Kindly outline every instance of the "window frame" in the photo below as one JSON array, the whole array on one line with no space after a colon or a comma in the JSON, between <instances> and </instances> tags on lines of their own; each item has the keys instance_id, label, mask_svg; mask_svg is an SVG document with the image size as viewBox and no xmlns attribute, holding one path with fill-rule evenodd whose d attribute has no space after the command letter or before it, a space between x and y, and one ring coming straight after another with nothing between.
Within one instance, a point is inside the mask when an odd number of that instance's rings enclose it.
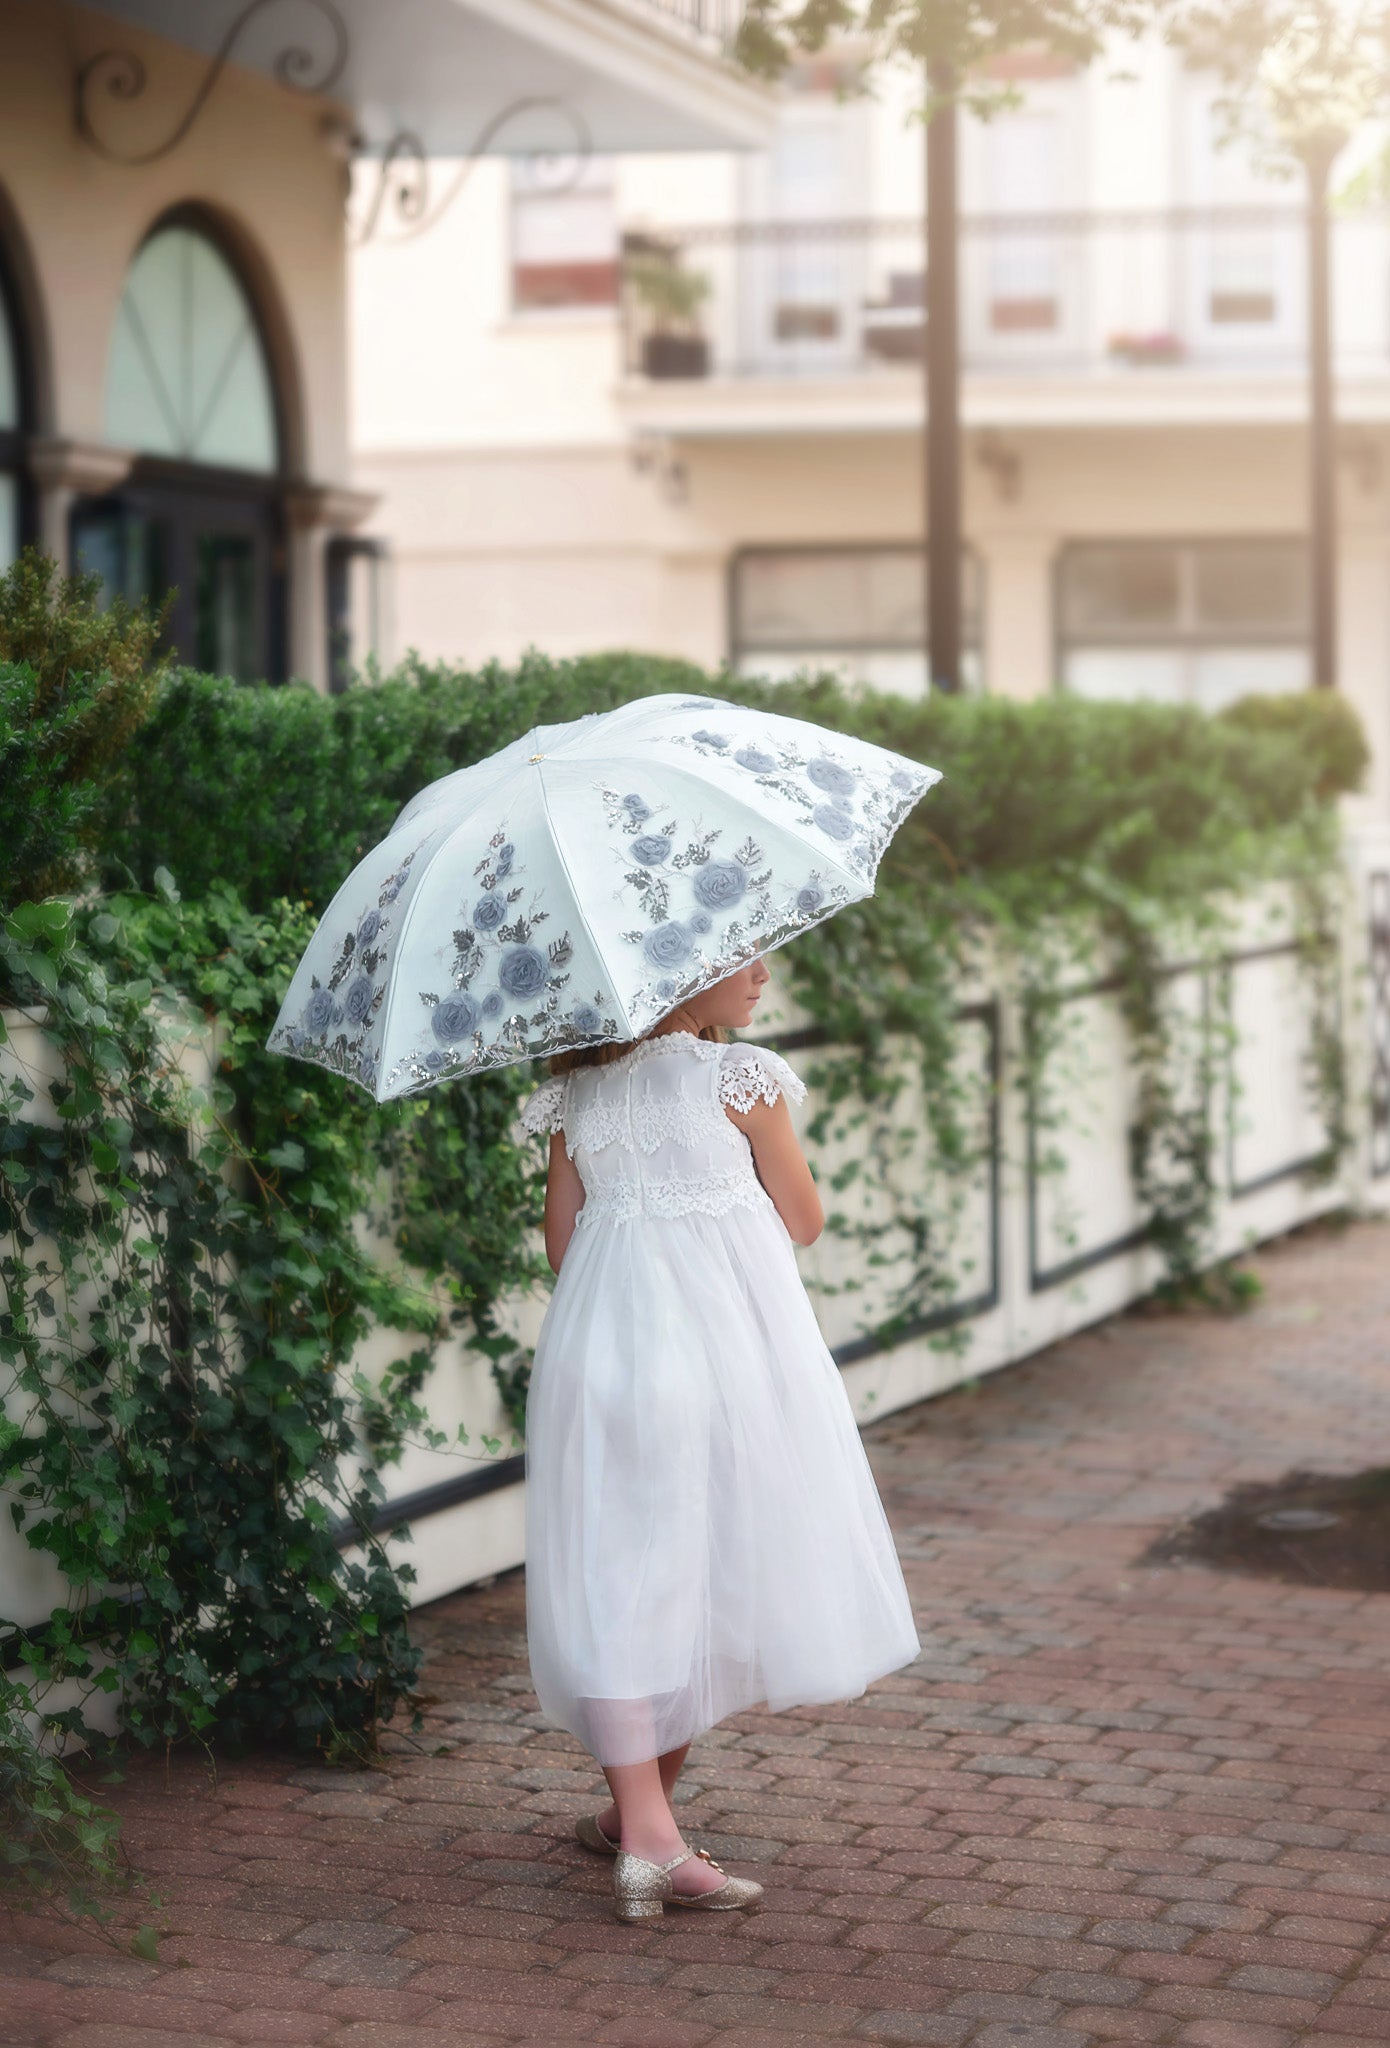
<instances>
[{"instance_id":1,"label":"window frame","mask_svg":"<svg viewBox=\"0 0 1390 2048\"><path fill-rule=\"evenodd\" d=\"M248 680L282 684L290 677L290 553L291 421L285 364L274 343L255 262L247 259L215 213L196 202L182 202L161 212L149 225L128 257L120 291L140 253L160 234L177 228L200 237L214 249L235 280L266 369L275 441L275 466L262 470L241 469L163 453L137 452L124 482L112 492L75 498L67 513L68 560L77 563L80 532L89 519L133 517L164 522L174 541L163 564L168 586L180 590L167 635L181 662L197 666L196 559L200 541L220 534L250 540L255 564L253 635L256 645L255 674Z\"/></svg>"},{"instance_id":2,"label":"window frame","mask_svg":"<svg viewBox=\"0 0 1390 2048\"><path fill-rule=\"evenodd\" d=\"M606 192L612 212L614 233L612 254L606 267L613 273L611 298L573 298L550 304L532 304L521 301L517 294L519 208L531 201L575 197L584 189L579 184L555 193L522 193L517 184L517 169L525 158L507 160L505 317L510 321L563 321L580 317L595 319L618 316L622 303L623 271L623 232L619 215L618 164L611 153L600 153L585 160L589 167L601 162L607 169L607 187L589 188L597 197ZM557 271L601 268L599 263L558 262L544 267Z\"/></svg>"},{"instance_id":3,"label":"window frame","mask_svg":"<svg viewBox=\"0 0 1390 2048\"><path fill-rule=\"evenodd\" d=\"M743 645L739 633L739 570L746 561L762 557L796 557L800 559L862 557L889 554L925 553L919 541L896 539L844 542L745 543L731 552L725 571L726 658L731 669L761 653L772 655L806 651L839 660L856 655L888 654L920 651L926 662L926 645L917 650L904 643L848 639L822 643L808 649L804 640L788 643L786 647ZM978 658L983 690L987 694L985 561L969 541L962 544L962 558L971 564L975 583L974 636L967 630L967 611L962 607L962 645ZM925 683L923 695L930 694L930 682Z\"/></svg>"},{"instance_id":4,"label":"window frame","mask_svg":"<svg viewBox=\"0 0 1390 2048\"><path fill-rule=\"evenodd\" d=\"M1303 648L1311 654L1311 622L1300 635L1281 629L1261 632L1247 627L1228 631L1210 627L1162 632L1153 628L1128 634L1122 629L1076 637L1067 632L1065 578L1068 559L1085 549L1134 550L1172 549L1179 553L1179 602L1191 582L1192 570L1181 562L1185 553L1191 560L1200 550L1244 546L1296 548L1307 551L1307 535L1295 533L1252 533L1246 531L1221 534L1073 535L1061 543L1053 558L1051 585L1053 694L1073 695L1066 680L1066 659L1071 650L1100 649L1153 650L1191 655L1226 650Z\"/></svg>"}]
</instances>

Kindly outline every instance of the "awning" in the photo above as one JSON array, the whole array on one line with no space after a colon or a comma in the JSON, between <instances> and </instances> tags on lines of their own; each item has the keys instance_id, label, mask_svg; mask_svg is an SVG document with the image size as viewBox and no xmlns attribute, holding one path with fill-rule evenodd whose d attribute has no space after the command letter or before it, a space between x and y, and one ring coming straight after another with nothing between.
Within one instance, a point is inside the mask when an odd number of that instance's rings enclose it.
<instances>
[{"instance_id":1,"label":"awning","mask_svg":"<svg viewBox=\"0 0 1390 2048\"><path fill-rule=\"evenodd\" d=\"M346 54L327 96L349 109L368 151L380 152L402 131L415 135L429 156L465 156L505 109L519 101L562 101L586 128L594 149L603 153L754 148L768 144L772 115L772 94L726 61L714 37L691 25L701 10L661 0L280 0L255 8L236 0L91 0L87 8L212 58L240 19L229 62L275 77L289 49L304 52L303 81L322 79L345 44ZM504 123L488 146L491 153L516 154L555 149L568 132L553 108L537 104Z\"/></svg>"}]
</instances>

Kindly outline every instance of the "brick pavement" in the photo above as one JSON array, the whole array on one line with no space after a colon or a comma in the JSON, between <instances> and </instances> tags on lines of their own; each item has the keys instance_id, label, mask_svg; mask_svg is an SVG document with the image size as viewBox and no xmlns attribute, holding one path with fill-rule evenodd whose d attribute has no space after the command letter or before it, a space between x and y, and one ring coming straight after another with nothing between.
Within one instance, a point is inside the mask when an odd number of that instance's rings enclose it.
<instances>
[{"instance_id":1,"label":"brick pavement","mask_svg":"<svg viewBox=\"0 0 1390 2048\"><path fill-rule=\"evenodd\" d=\"M431 1727L423 1747L394 1738L382 1771L349 1776L281 1759L221 1765L214 1785L195 1758L138 1762L115 1796L134 1856L170 1897L158 1964L113 1954L89 1934L17 1917L0 1924L0 2042L30 2048L234 2048L234 2044L326 2044L326 2048L550 2048L588 2042L647 2048L788 2048L796 2042L928 2043L937 2048L1083 2048L1086 2042L1204 2048L1390 2044L1390 1599L1135 1563L1154 1534L1239 1481L1385 1461L1390 1440L1390 1228L1289 1240L1261 1256L1266 1302L1246 1320L1119 1318L1003 1375L875 1426L868 1438L924 1633L922 1659L847 1706L740 1716L699 1740L688 1764L682 1820L692 1837L769 1890L764 1912L627 1929L610 1918L610 1868L571 1841L572 1817L599 1804L601 1781L573 1740L541 1728L526 1675L521 1574L437 1604L416 1619L430 1654Z\"/></svg>"}]
</instances>

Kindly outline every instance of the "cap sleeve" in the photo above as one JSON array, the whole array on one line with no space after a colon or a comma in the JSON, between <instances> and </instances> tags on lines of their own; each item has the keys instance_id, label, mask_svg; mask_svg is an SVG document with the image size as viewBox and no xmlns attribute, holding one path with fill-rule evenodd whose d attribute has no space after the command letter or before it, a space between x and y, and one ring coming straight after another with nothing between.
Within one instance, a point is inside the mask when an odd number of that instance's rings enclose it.
<instances>
[{"instance_id":1,"label":"cap sleeve","mask_svg":"<svg viewBox=\"0 0 1390 2048\"><path fill-rule=\"evenodd\" d=\"M563 1116L567 1077L562 1075L552 1075L542 1082L521 1105L519 1116L522 1127L532 1135L543 1135L563 1128Z\"/></svg>"},{"instance_id":2,"label":"cap sleeve","mask_svg":"<svg viewBox=\"0 0 1390 2048\"><path fill-rule=\"evenodd\" d=\"M770 1049L744 1044L730 1044L725 1048L720 1066L718 1094L722 1103L745 1114L760 1100L772 1104L783 1093L793 1102L799 1103L806 1094L806 1085L781 1056Z\"/></svg>"}]
</instances>

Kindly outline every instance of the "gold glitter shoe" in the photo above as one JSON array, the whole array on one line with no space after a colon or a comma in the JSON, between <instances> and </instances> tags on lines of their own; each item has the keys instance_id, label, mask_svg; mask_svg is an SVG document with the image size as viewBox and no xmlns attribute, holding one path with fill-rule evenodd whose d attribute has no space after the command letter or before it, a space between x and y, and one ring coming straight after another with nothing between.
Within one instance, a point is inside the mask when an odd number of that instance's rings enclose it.
<instances>
[{"instance_id":1,"label":"gold glitter shoe","mask_svg":"<svg viewBox=\"0 0 1390 2048\"><path fill-rule=\"evenodd\" d=\"M619 1854L620 1844L607 1836L600 1827L596 1816L584 1815L577 1819L574 1832L579 1842L588 1849L612 1856Z\"/></svg>"},{"instance_id":2,"label":"gold glitter shoe","mask_svg":"<svg viewBox=\"0 0 1390 2048\"><path fill-rule=\"evenodd\" d=\"M635 1923L659 1920L666 1904L705 1910L730 1910L758 1905L763 1897L763 1887L755 1882L726 1875L723 1886L695 1895L678 1895L674 1890L670 1873L694 1856L723 1871L707 1850L687 1850L664 1864L654 1863L623 1850L618 1853L614 1874L615 1917L624 1922Z\"/></svg>"}]
</instances>

